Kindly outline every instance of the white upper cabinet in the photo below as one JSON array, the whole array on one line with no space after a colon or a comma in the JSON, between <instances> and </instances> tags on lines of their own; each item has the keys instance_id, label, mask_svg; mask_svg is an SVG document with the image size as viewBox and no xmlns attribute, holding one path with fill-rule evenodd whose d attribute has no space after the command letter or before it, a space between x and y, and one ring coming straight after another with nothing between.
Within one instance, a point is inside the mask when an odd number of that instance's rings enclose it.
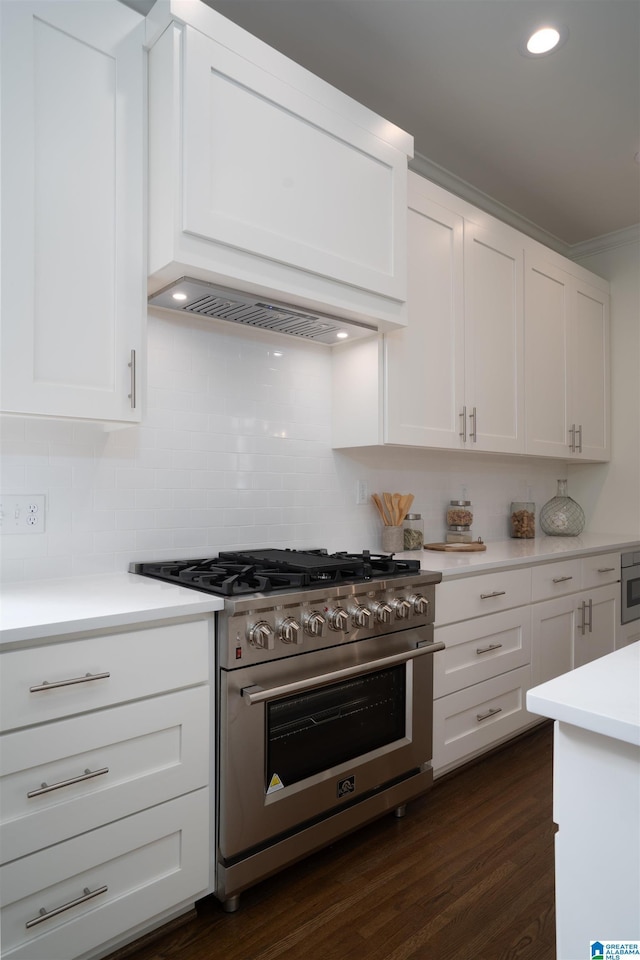
<instances>
[{"instance_id":1,"label":"white upper cabinet","mask_svg":"<svg viewBox=\"0 0 640 960\"><path fill-rule=\"evenodd\" d=\"M409 322L407 328L385 334L376 348L370 342L337 347L334 353L334 446L353 446L377 443L517 453L524 452L523 401L523 310L522 299L523 245L518 234L498 224L480 226L468 217L472 209L414 173L409 174L408 248ZM378 398L372 403L371 382Z\"/></svg>"},{"instance_id":2,"label":"white upper cabinet","mask_svg":"<svg viewBox=\"0 0 640 960\"><path fill-rule=\"evenodd\" d=\"M529 453L573 459L604 461L610 458L609 359L609 296L606 282L594 277L585 278L579 267L572 274L536 251L527 251L525 285L526 349L526 448Z\"/></svg>"},{"instance_id":3,"label":"white upper cabinet","mask_svg":"<svg viewBox=\"0 0 640 960\"><path fill-rule=\"evenodd\" d=\"M463 440L479 450L504 453L520 453L524 451L523 253L523 238L508 228L500 229L497 224L489 230L465 220L465 408Z\"/></svg>"},{"instance_id":4,"label":"white upper cabinet","mask_svg":"<svg viewBox=\"0 0 640 960\"><path fill-rule=\"evenodd\" d=\"M406 198L407 156L413 153L413 139L196 0L158 0L150 15L164 31L152 41L149 57L150 134L149 253L150 293L183 276L189 276L382 326L406 324Z\"/></svg>"},{"instance_id":5,"label":"white upper cabinet","mask_svg":"<svg viewBox=\"0 0 640 960\"><path fill-rule=\"evenodd\" d=\"M144 86L144 18L115 0L99 3L25 1L2 4L2 410L13 413L117 421L140 420L140 393L134 384L136 363L140 369L145 298L144 279L144 133L146 125Z\"/></svg>"}]
</instances>

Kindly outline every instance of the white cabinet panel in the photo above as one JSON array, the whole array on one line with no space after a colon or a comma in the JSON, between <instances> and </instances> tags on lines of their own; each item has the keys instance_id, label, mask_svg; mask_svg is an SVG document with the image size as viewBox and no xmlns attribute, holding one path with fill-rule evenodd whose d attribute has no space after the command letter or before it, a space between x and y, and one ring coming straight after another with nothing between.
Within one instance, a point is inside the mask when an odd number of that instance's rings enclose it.
<instances>
[{"instance_id":1,"label":"white cabinet panel","mask_svg":"<svg viewBox=\"0 0 640 960\"><path fill-rule=\"evenodd\" d=\"M173 2L169 8L172 21L150 49L150 209L149 260L150 286L154 291L185 274L363 320L378 319L382 325L406 325L406 199L407 155L412 153L413 140L205 6Z\"/></svg>"},{"instance_id":2,"label":"white cabinet panel","mask_svg":"<svg viewBox=\"0 0 640 960\"><path fill-rule=\"evenodd\" d=\"M117 634L107 637L96 637L7 652L2 657L0 715L0 727L5 730L47 721L162 692L208 681L208 623L202 620Z\"/></svg>"},{"instance_id":3,"label":"white cabinet panel","mask_svg":"<svg viewBox=\"0 0 640 960\"><path fill-rule=\"evenodd\" d=\"M437 590L436 619L437 626L497 612L506 609L521 606L529 603L531 598L531 571L527 568L518 569L442 581Z\"/></svg>"},{"instance_id":4,"label":"white cabinet panel","mask_svg":"<svg viewBox=\"0 0 640 960\"><path fill-rule=\"evenodd\" d=\"M124 931L204 892L208 882L209 862L209 790L205 788L148 810L5 865L0 871L0 896L2 904L2 955L5 960L46 960L76 957L111 940ZM102 891L92 899L86 892ZM40 917L41 908L52 915Z\"/></svg>"},{"instance_id":5,"label":"white cabinet panel","mask_svg":"<svg viewBox=\"0 0 640 960\"><path fill-rule=\"evenodd\" d=\"M515 733L534 718L526 712L526 692L531 685L531 669L527 665L434 701L434 771L450 766L485 749L503 738Z\"/></svg>"},{"instance_id":6,"label":"white cabinet panel","mask_svg":"<svg viewBox=\"0 0 640 960\"><path fill-rule=\"evenodd\" d=\"M523 247L521 238L505 231L481 229L472 223L465 223L465 398L469 420L468 431L470 442L480 450L496 452L524 452Z\"/></svg>"},{"instance_id":7,"label":"white cabinet panel","mask_svg":"<svg viewBox=\"0 0 640 960\"><path fill-rule=\"evenodd\" d=\"M610 455L609 338L609 296L602 287L592 284L551 262L537 251L527 249L525 285L526 391L526 452L543 456L559 456L567 459L608 460Z\"/></svg>"},{"instance_id":8,"label":"white cabinet panel","mask_svg":"<svg viewBox=\"0 0 640 960\"><path fill-rule=\"evenodd\" d=\"M445 650L435 653L434 664L434 695L436 699L442 696L529 663L531 655L530 609L526 606L488 616L440 627L436 631L435 639L445 643Z\"/></svg>"},{"instance_id":9,"label":"white cabinet panel","mask_svg":"<svg viewBox=\"0 0 640 960\"><path fill-rule=\"evenodd\" d=\"M204 686L58 722L2 735L0 746L0 793L1 803L0 848L4 862L15 859L155 804L159 798L168 799L207 785L209 776L208 751L210 728L209 687Z\"/></svg>"},{"instance_id":10,"label":"white cabinet panel","mask_svg":"<svg viewBox=\"0 0 640 960\"><path fill-rule=\"evenodd\" d=\"M574 593L582 587L581 561L577 559L569 559L550 563L535 565L532 569L532 601L536 601Z\"/></svg>"},{"instance_id":11,"label":"white cabinet panel","mask_svg":"<svg viewBox=\"0 0 640 960\"><path fill-rule=\"evenodd\" d=\"M140 374L144 304L143 152L145 119L144 100L144 20L114 0L89 6L53 0L3 4L2 55L3 112L2 119L2 411L17 413L127 421L140 420L140 403L132 385L135 363Z\"/></svg>"}]
</instances>

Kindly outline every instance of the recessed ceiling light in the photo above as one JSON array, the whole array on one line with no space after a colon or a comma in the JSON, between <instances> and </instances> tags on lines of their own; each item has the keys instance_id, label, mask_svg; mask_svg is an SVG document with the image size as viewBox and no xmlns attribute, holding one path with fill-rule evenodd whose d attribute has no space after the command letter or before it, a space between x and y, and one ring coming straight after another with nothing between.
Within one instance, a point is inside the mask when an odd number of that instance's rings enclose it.
<instances>
[{"instance_id":1,"label":"recessed ceiling light","mask_svg":"<svg viewBox=\"0 0 640 960\"><path fill-rule=\"evenodd\" d=\"M187 299L187 294L178 292L172 294L172 298L177 301L183 301Z\"/></svg>"},{"instance_id":2,"label":"recessed ceiling light","mask_svg":"<svg viewBox=\"0 0 640 960\"><path fill-rule=\"evenodd\" d=\"M555 25L547 24L540 27L533 32L521 49L524 54L531 57L538 57L550 53L555 50L566 41L568 34L566 27Z\"/></svg>"},{"instance_id":3,"label":"recessed ceiling light","mask_svg":"<svg viewBox=\"0 0 640 960\"><path fill-rule=\"evenodd\" d=\"M339 331L338 331L336 335L337 339L344 339L348 338L349 335L347 331L341 330Z\"/></svg>"}]
</instances>

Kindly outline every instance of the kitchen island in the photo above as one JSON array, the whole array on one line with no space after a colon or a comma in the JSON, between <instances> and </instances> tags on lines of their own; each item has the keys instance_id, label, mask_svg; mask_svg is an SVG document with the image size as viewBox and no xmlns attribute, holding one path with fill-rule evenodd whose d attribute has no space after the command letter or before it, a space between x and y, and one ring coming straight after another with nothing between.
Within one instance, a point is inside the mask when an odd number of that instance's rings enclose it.
<instances>
[{"instance_id":1,"label":"kitchen island","mask_svg":"<svg viewBox=\"0 0 640 960\"><path fill-rule=\"evenodd\" d=\"M526 694L528 711L554 719L554 820L559 826L555 841L557 960L573 960L589 956L590 940L640 941L640 646L637 642L532 689Z\"/></svg>"}]
</instances>

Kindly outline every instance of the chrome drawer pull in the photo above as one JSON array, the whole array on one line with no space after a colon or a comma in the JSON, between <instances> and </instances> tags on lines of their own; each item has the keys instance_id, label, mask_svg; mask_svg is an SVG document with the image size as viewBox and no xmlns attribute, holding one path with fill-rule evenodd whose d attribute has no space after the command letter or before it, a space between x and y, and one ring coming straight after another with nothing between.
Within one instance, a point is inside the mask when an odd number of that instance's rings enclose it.
<instances>
[{"instance_id":1,"label":"chrome drawer pull","mask_svg":"<svg viewBox=\"0 0 640 960\"><path fill-rule=\"evenodd\" d=\"M54 917L97 896L107 892L108 887L105 885L92 891L86 886L83 891L83 896L77 898L61 906L48 911L44 908L41 908L37 917L29 921L25 924L26 930L46 920Z\"/></svg>"},{"instance_id":2,"label":"chrome drawer pull","mask_svg":"<svg viewBox=\"0 0 640 960\"><path fill-rule=\"evenodd\" d=\"M62 781L49 785L45 782L42 783L40 788L27 792L27 798L37 797L52 791L75 784L109 773L109 768L105 767L94 771L85 768L84 774Z\"/></svg>"},{"instance_id":3,"label":"chrome drawer pull","mask_svg":"<svg viewBox=\"0 0 640 960\"><path fill-rule=\"evenodd\" d=\"M476 648L476 654L481 655L493 651L502 647L502 643L493 643L483 648Z\"/></svg>"},{"instance_id":4,"label":"chrome drawer pull","mask_svg":"<svg viewBox=\"0 0 640 960\"><path fill-rule=\"evenodd\" d=\"M87 682L94 680L105 679L110 677L110 672L102 672L104 673L92 674L88 673L84 676L61 681L50 682L45 680L41 684L30 687L28 692L35 692L44 691L76 684Z\"/></svg>"},{"instance_id":5,"label":"chrome drawer pull","mask_svg":"<svg viewBox=\"0 0 640 960\"><path fill-rule=\"evenodd\" d=\"M478 722L481 722L501 712L502 712L502 708L490 708L486 713L482 714L477 714L476 718Z\"/></svg>"},{"instance_id":6,"label":"chrome drawer pull","mask_svg":"<svg viewBox=\"0 0 640 960\"><path fill-rule=\"evenodd\" d=\"M598 568L597 572L600 573L614 572L616 568L614 567L608 567L606 568Z\"/></svg>"},{"instance_id":7,"label":"chrome drawer pull","mask_svg":"<svg viewBox=\"0 0 640 960\"><path fill-rule=\"evenodd\" d=\"M130 361L128 364L130 371L130 392L128 396L132 410L136 408L137 396L136 369L136 353L135 349L131 349L130 354Z\"/></svg>"},{"instance_id":8,"label":"chrome drawer pull","mask_svg":"<svg viewBox=\"0 0 640 960\"><path fill-rule=\"evenodd\" d=\"M496 591L480 595L480 599L484 599L498 597L506 594L506 591Z\"/></svg>"},{"instance_id":9,"label":"chrome drawer pull","mask_svg":"<svg viewBox=\"0 0 640 960\"><path fill-rule=\"evenodd\" d=\"M554 583L559 583L571 580L573 579L573 576L560 576L562 577L557 577L552 579L553 584Z\"/></svg>"},{"instance_id":10,"label":"chrome drawer pull","mask_svg":"<svg viewBox=\"0 0 640 960\"><path fill-rule=\"evenodd\" d=\"M462 413L458 416L462 418L462 430L458 435L462 437L463 443L467 441L466 410L466 406L463 407Z\"/></svg>"}]
</instances>

